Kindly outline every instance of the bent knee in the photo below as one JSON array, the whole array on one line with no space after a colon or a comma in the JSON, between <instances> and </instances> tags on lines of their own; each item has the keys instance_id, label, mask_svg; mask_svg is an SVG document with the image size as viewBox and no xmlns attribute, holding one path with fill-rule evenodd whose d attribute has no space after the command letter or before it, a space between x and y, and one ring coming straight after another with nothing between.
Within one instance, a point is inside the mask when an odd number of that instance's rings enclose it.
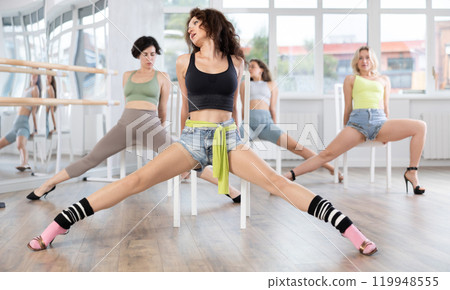
<instances>
[{"instance_id":1,"label":"bent knee","mask_svg":"<svg viewBox=\"0 0 450 290\"><path fill-rule=\"evenodd\" d=\"M23 145L21 142L17 142L16 144L16 148L19 150L25 149L24 143Z\"/></svg>"},{"instance_id":2,"label":"bent knee","mask_svg":"<svg viewBox=\"0 0 450 290\"><path fill-rule=\"evenodd\" d=\"M417 120L419 129L423 132L426 132L427 128L427 126L426 122L425 122L421 120Z\"/></svg>"}]
</instances>

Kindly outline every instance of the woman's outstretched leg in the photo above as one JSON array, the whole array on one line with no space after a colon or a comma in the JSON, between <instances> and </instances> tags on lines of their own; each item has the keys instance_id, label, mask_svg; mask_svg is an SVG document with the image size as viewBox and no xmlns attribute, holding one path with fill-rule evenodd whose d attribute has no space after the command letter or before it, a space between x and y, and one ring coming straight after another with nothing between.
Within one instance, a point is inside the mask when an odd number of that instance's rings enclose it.
<instances>
[{"instance_id":1,"label":"woman's outstretched leg","mask_svg":"<svg viewBox=\"0 0 450 290\"><path fill-rule=\"evenodd\" d=\"M130 196L143 191L159 183L169 179L177 175L190 170L198 164L183 147L178 142L169 147L154 159L138 170L124 178L108 185L97 191L88 197L81 200L61 212L40 236L32 240L28 246L33 250L39 251L45 249L48 245L56 236L66 232L75 223L99 211L113 206Z\"/></svg>"},{"instance_id":2,"label":"woman's outstretched leg","mask_svg":"<svg viewBox=\"0 0 450 290\"><path fill-rule=\"evenodd\" d=\"M126 127L119 123L112 128L94 147L91 152L78 161L72 163L64 169L59 172L45 182L38 188L33 191L27 198L34 200L38 199L45 194L50 192L58 184L62 182L81 175L96 166L109 157L125 149L127 145L126 142Z\"/></svg>"},{"instance_id":3,"label":"woman's outstretched leg","mask_svg":"<svg viewBox=\"0 0 450 290\"><path fill-rule=\"evenodd\" d=\"M341 234L349 239L352 243L362 254L369 255L373 254L377 249L375 244L369 240L355 227L350 219L338 210L334 208L330 202L315 194L299 184L294 183L279 175L250 149L246 145L242 145L229 153L230 165L230 171L238 176L255 184L283 198L301 211L307 212L311 215L326 222L330 222Z\"/></svg>"},{"instance_id":4,"label":"woman's outstretched leg","mask_svg":"<svg viewBox=\"0 0 450 290\"><path fill-rule=\"evenodd\" d=\"M0 139L0 149L5 148L3 147L7 147L5 146L12 144L4 137Z\"/></svg>"},{"instance_id":5,"label":"woman's outstretched leg","mask_svg":"<svg viewBox=\"0 0 450 290\"><path fill-rule=\"evenodd\" d=\"M291 137L287 134L283 133L280 137L277 142L277 145L286 149L293 153L302 157L306 160L317 155L315 152L303 146L302 144L298 143ZM321 166L326 169L330 172L331 175L334 175L334 165L333 167L330 163L326 163ZM339 175L339 180L340 182L344 179L340 172Z\"/></svg>"},{"instance_id":6,"label":"woman's outstretched leg","mask_svg":"<svg viewBox=\"0 0 450 290\"><path fill-rule=\"evenodd\" d=\"M365 141L364 135L359 132L355 129L350 127L347 127L342 130L334 140L322 151L318 154L308 159L298 166L293 169L295 176L301 175L315 170L322 166L326 163L333 160L343 153L349 150L359 144ZM287 172L284 176L291 180L291 172Z\"/></svg>"}]
</instances>

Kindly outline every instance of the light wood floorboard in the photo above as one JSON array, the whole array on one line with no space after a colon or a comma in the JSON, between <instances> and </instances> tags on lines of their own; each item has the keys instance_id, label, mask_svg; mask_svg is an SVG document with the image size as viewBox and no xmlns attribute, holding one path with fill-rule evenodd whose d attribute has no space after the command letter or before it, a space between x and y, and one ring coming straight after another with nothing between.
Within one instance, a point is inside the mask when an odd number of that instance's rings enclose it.
<instances>
[{"instance_id":1,"label":"light wood floorboard","mask_svg":"<svg viewBox=\"0 0 450 290\"><path fill-rule=\"evenodd\" d=\"M61 210L105 185L104 183L84 182L62 184L45 199L33 203L24 198L30 191L19 191L0 194L0 201L6 202L6 208L0 210L0 271L136 271L201 272L222 271L226 272L265 271L371 271L450 271L450 255L447 248L450 243L449 211L450 167L422 167L420 173L421 182L427 191L425 196L415 196L410 192L407 196L403 179L404 168L393 168L393 187L389 190L385 189L384 169L377 169L377 183L368 183L368 169L351 168L349 189L345 190L342 184L334 184L327 171L321 170L300 177L297 181L333 203L335 207L351 218L364 234L378 244L379 252L371 257L361 256L355 248L330 225L299 211L283 200L266 192L260 188L252 185L251 196L252 215L247 220L247 229L243 230L239 228L240 207L225 196L216 194L216 187L203 181L198 184L198 216L190 216L190 184L182 183L181 228L172 228L172 197L167 197L167 186L165 182L137 195L133 196L110 209L98 213L74 226L66 236L58 236L47 251L33 252L25 247L32 237L40 234ZM232 184L239 187L239 179L231 175Z\"/></svg>"}]
</instances>

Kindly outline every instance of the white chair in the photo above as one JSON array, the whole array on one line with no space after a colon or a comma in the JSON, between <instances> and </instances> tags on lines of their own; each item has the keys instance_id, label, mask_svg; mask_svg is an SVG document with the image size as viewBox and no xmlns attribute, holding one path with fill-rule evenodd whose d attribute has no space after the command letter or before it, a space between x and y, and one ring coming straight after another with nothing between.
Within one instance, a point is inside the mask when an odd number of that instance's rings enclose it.
<instances>
[{"instance_id":1,"label":"white chair","mask_svg":"<svg viewBox=\"0 0 450 290\"><path fill-rule=\"evenodd\" d=\"M240 229L246 229L246 217L250 217L250 183L241 178L241 201L240 208L241 206ZM248 71L244 71L245 91L245 103L243 104L244 114L244 119L242 123L243 124L245 133L243 139L243 143L249 143L249 138L248 134L249 130L249 107L250 99L249 101L250 78ZM180 227L181 214L180 203L180 177L176 176L174 179L174 198L173 200L174 204L173 208L174 212L174 220L173 227ZM196 171L192 170L191 173L191 215L197 215L197 176ZM177 108L180 108L179 104L181 103L181 94L178 88L176 96L177 96ZM178 136L181 133L178 127ZM179 120L176 124L180 124ZM179 112L177 116L180 116Z\"/></svg>"},{"instance_id":2,"label":"white chair","mask_svg":"<svg viewBox=\"0 0 450 290\"><path fill-rule=\"evenodd\" d=\"M356 146L357 147L366 147L371 149L370 170L370 181L372 184L375 180L375 147L384 147L386 150L386 187L389 188L391 187L391 145L390 141L385 144L381 142L373 141L367 141L363 143ZM343 84L335 84L335 101L336 123L336 135L344 128L343 120L344 109L345 101L344 103ZM343 155L343 166L344 184L344 188L348 188L348 166L347 151ZM339 165L339 157L334 160L335 171L334 172L334 182L337 183L338 181Z\"/></svg>"}]
</instances>

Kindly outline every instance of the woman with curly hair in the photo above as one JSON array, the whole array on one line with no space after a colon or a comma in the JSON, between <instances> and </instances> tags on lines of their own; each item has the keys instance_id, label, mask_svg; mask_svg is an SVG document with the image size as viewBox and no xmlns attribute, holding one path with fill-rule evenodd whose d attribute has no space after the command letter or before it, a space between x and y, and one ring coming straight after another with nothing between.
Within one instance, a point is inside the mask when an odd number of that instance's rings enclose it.
<instances>
[{"instance_id":1,"label":"woman with curly hair","mask_svg":"<svg viewBox=\"0 0 450 290\"><path fill-rule=\"evenodd\" d=\"M353 224L351 220L334 207L331 203L298 184L292 182L278 174L241 141L235 120L237 116L237 101L240 81L244 70L244 57L234 27L221 12L213 9L196 9L191 10L187 24L186 39L193 53L179 56L176 65L177 76L183 97L181 121L184 127L180 140L170 146L153 160L132 174L97 191L64 210L60 213L41 235L33 239L28 245L30 249L38 251L46 249L48 245L57 235L64 234L76 222L99 211L113 206L128 197L144 190L183 172L193 169L200 171L212 163L214 174L219 180L219 193L227 194L228 189L228 176L230 172L284 198L297 208L331 224L357 248L363 255L370 255L376 252L377 246L365 237Z\"/></svg>"}]
</instances>

